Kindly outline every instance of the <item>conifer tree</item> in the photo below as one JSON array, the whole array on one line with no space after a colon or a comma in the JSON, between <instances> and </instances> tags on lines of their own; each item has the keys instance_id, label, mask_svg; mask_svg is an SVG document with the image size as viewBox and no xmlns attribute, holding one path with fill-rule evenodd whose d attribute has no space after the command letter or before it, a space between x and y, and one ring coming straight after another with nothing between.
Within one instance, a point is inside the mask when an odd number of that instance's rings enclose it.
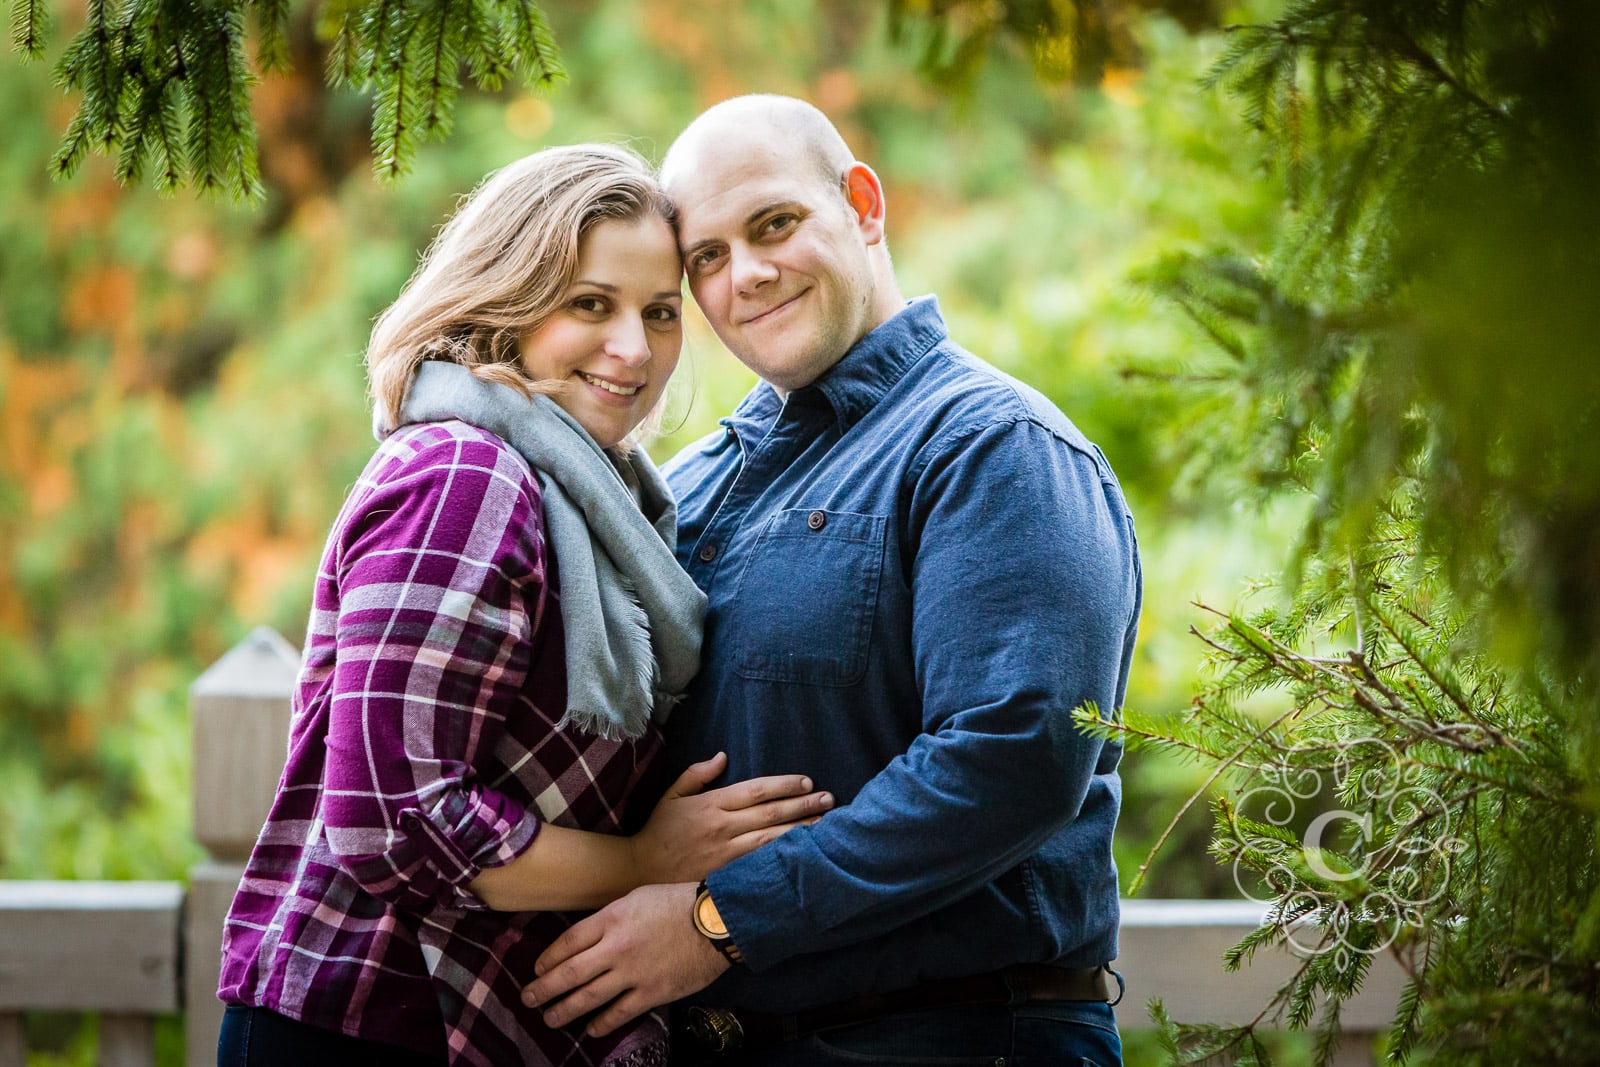
<instances>
[{"instance_id":1,"label":"conifer tree","mask_svg":"<svg viewBox=\"0 0 1600 1067\"><path fill-rule=\"evenodd\" d=\"M51 166L57 176L71 176L91 151L115 156L118 180L134 183L148 172L157 188L169 193L185 184L240 199L260 197L255 128L250 111L250 91L262 72L280 71L287 61L286 32L291 0L88 0L85 20L55 65L62 87L80 94L78 107ZM319 33L331 43L328 81L373 95L372 137L375 169L391 179L407 170L421 141L448 135L463 73L480 89L494 90L511 81L547 86L565 77L544 11L530 0L319 0L314 7ZM44 0L13 0L13 44L26 59L43 58L52 23Z\"/></svg>"},{"instance_id":2,"label":"conifer tree","mask_svg":"<svg viewBox=\"0 0 1600 1067\"><path fill-rule=\"evenodd\" d=\"M1232 44L1206 82L1236 96L1291 197L1276 247L1170 259L1150 276L1215 341L1215 364L1190 370L1214 394L1202 426L1213 474L1311 503L1285 606L1224 612L1200 635L1212 655L1212 680L1178 724L1135 713L1105 734L1191 754L1238 788L1215 799L1214 856L1234 868L1240 887L1271 905L1269 922L1230 954L1235 967L1269 945L1293 944L1303 965L1253 1026L1176 1024L1155 1006L1173 1062L1267 1062L1257 1026L1319 1026L1318 1060L1335 1052L1339 1010L1378 953L1393 955L1409 976L1388 1047L1392 1062L1587 1064L1600 1061L1600 871L1596 861L1600 740L1600 454L1591 441L1600 399L1600 207L1600 69L1591 61L1600 12L1589 0L1290 0L1262 23L1231 27ZM1347 833L1329 834L1316 813L1337 815Z\"/></svg>"},{"instance_id":3,"label":"conifer tree","mask_svg":"<svg viewBox=\"0 0 1600 1067\"><path fill-rule=\"evenodd\" d=\"M285 31L290 18L308 12L329 48L328 82L373 96L372 143L376 173L391 180L407 171L421 142L448 136L464 74L476 88L493 92L510 83L549 88L567 77L544 9L530 0L138 0L87 0L86 19L54 66L59 83L78 95L78 107L51 166L57 177L70 177L92 151L115 157L117 178L127 184L148 176L166 194L186 185L240 199L261 198L250 94L262 75L282 71L290 61ZM1095 83L1108 61L1129 62L1132 47L1125 12L1148 7L1167 8L1192 26L1206 22L1218 0L882 0L892 36L916 49L920 70L948 88L967 85L997 40L1026 48L1042 77ZM18 53L30 61L44 58L53 27L47 0L12 0L12 38Z\"/></svg>"}]
</instances>

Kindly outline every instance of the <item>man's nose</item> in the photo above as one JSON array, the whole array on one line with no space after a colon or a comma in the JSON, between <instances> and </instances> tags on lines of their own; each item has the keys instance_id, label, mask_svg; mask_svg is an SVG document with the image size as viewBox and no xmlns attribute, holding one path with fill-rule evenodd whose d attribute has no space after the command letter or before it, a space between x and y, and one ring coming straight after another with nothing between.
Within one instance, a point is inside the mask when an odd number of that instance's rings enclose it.
<instances>
[{"instance_id":1,"label":"man's nose","mask_svg":"<svg viewBox=\"0 0 1600 1067\"><path fill-rule=\"evenodd\" d=\"M734 284L739 291L750 291L777 279L778 272L769 259L758 250L748 247L735 246L730 252Z\"/></svg>"}]
</instances>

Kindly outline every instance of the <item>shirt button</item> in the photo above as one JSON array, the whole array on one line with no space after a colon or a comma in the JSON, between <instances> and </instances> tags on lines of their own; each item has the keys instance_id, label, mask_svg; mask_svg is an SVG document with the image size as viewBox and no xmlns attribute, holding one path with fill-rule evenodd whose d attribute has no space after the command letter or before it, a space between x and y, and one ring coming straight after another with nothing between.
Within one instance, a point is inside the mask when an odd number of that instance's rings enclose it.
<instances>
[{"instance_id":1,"label":"shirt button","mask_svg":"<svg viewBox=\"0 0 1600 1067\"><path fill-rule=\"evenodd\" d=\"M807 520L807 524L811 530L816 531L823 529L827 522L827 516L822 510L815 510L810 513Z\"/></svg>"},{"instance_id":2,"label":"shirt button","mask_svg":"<svg viewBox=\"0 0 1600 1067\"><path fill-rule=\"evenodd\" d=\"M697 554L699 559L703 562L709 563L717 557L718 550L716 545L708 543L700 547Z\"/></svg>"}]
</instances>

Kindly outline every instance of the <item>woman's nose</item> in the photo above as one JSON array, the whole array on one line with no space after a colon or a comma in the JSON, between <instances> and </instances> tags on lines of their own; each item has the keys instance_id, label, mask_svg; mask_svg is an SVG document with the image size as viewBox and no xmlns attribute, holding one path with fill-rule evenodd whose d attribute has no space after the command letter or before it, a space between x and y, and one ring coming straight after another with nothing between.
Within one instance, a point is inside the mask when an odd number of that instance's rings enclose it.
<instances>
[{"instance_id":1,"label":"woman's nose","mask_svg":"<svg viewBox=\"0 0 1600 1067\"><path fill-rule=\"evenodd\" d=\"M607 354L631 366L641 365L650 359L651 353L645 326L641 320L630 317L620 317L608 336L605 350Z\"/></svg>"}]
</instances>

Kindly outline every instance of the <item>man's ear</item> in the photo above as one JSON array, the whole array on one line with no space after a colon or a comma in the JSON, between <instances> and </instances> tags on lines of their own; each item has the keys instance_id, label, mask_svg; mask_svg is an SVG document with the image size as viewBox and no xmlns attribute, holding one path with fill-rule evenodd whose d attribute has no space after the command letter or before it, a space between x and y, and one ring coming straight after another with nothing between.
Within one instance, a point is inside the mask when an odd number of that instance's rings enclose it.
<instances>
[{"instance_id":1,"label":"man's ear","mask_svg":"<svg viewBox=\"0 0 1600 1067\"><path fill-rule=\"evenodd\" d=\"M855 162L846 173L843 180L846 196L868 245L877 244L883 240L886 214L886 207L881 183L870 167L863 163Z\"/></svg>"}]
</instances>

